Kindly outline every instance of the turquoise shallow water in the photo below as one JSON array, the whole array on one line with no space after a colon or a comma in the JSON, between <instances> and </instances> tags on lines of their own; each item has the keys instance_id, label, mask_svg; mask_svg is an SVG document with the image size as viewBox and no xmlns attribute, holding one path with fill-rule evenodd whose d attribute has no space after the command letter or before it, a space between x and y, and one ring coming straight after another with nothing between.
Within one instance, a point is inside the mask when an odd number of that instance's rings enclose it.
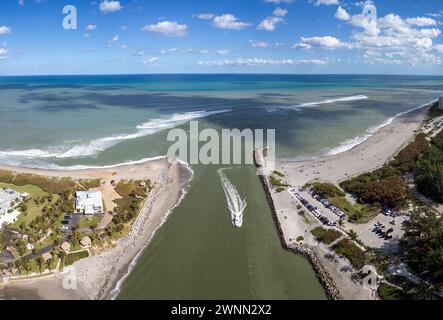
<instances>
[{"instance_id":1,"label":"turquoise shallow water","mask_svg":"<svg viewBox=\"0 0 443 320\"><path fill-rule=\"evenodd\" d=\"M206 75L150 75L143 76L0 77L0 163L51 168L115 164L147 158L165 154L169 145L166 141L167 130L174 127L188 128L188 120L199 119L201 127L218 128L267 128L276 129L277 155L286 158L303 158L349 149L392 117L434 99L443 92L443 77L370 76ZM242 298L321 299L326 298L309 265L304 259L282 250L260 185L252 167L247 166L227 172L230 180L247 199L244 226L240 229L233 229L216 166L194 166L195 176L190 191L159 232L123 285L119 299L168 298Z\"/></svg>"}]
</instances>

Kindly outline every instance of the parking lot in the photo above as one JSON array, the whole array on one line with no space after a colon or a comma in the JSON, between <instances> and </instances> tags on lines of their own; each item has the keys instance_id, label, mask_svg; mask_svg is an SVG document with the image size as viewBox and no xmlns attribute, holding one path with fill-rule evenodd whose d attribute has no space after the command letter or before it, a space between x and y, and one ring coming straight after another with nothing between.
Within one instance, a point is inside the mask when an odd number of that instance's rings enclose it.
<instances>
[{"instance_id":1,"label":"parking lot","mask_svg":"<svg viewBox=\"0 0 443 320\"><path fill-rule=\"evenodd\" d=\"M326 226L331 226L329 227L337 226L339 218L339 215L334 213L329 209L325 210L321 210L318 208L324 205L315 199L311 197L308 198L308 193L299 189L291 188L289 192L293 198L299 201L317 220L321 223Z\"/></svg>"},{"instance_id":2,"label":"parking lot","mask_svg":"<svg viewBox=\"0 0 443 320\"><path fill-rule=\"evenodd\" d=\"M398 245L400 238L404 235L403 226L408 220L408 218L404 216L393 217L381 214L370 222L365 224L354 224L349 227L356 231L360 239L366 246L382 249L389 252L394 252L398 251Z\"/></svg>"},{"instance_id":3,"label":"parking lot","mask_svg":"<svg viewBox=\"0 0 443 320\"><path fill-rule=\"evenodd\" d=\"M398 243L404 232L403 225L409 221L407 217L399 215L385 208L381 214L368 223L364 224L352 224L347 222L343 228L348 231L352 229L356 232L360 240L368 247L379 248L391 252L396 252L398 249ZM340 219L347 221L347 215L337 208L333 206L325 199L323 199L307 190L292 188L288 191L293 198L297 200L323 225L332 227L337 226Z\"/></svg>"}]
</instances>

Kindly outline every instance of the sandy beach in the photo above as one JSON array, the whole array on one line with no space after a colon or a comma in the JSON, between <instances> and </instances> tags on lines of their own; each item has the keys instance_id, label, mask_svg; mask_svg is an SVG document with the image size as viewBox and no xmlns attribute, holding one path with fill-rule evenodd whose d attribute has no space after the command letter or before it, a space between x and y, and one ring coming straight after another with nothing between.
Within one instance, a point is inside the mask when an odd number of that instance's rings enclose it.
<instances>
[{"instance_id":1,"label":"sandy beach","mask_svg":"<svg viewBox=\"0 0 443 320\"><path fill-rule=\"evenodd\" d=\"M420 128L429 107L425 107L403 115L395 120L390 124L382 128L366 141L350 150L336 155L303 162L287 161L277 161L277 169L285 174L285 180L293 187L302 187L308 182L315 180L329 182L336 184L351 177L374 170L382 166L414 138L416 133ZM334 255L329 246L319 243L309 231L320 225L313 217L307 216L308 221L296 213L297 201L287 192L278 193L271 192L272 198L276 211L276 215L282 231L282 237L287 247L293 246L296 242L297 237L303 236L305 242L313 251L334 281L343 299L352 299L363 300L376 298L375 293L371 290L363 288L361 284L353 282L348 261Z\"/></svg>"},{"instance_id":2,"label":"sandy beach","mask_svg":"<svg viewBox=\"0 0 443 320\"><path fill-rule=\"evenodd\" d=\"M155 185L128 235L117 242L114 247L91 257L78 261L70 268L63 273L39 279L35 279L12 281L0 289L0 298L11 299L55 299L59 300L74 299L108 299L115 298L122 278L130 271L137 258L143 251L176 205L180 202L184 195L186 186L192 177L192 171L182 163L170 164L164 157L154 160L134 164L92 169L65 171L17 168L6 166L0 166L0 169L55 177L70 177L76 179L91 179L100 178L105 181L104 186L110 186L110 180L150 179ZM63 282L67 281L67 275L76 279L76 289L64 289Z\"/></svg>"}]
</instances>

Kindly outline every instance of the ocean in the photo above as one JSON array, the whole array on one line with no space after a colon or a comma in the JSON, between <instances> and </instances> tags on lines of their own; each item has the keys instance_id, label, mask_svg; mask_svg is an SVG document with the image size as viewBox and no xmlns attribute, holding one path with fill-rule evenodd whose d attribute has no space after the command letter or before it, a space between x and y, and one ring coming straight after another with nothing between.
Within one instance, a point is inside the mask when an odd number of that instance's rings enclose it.
<instances>
[{"instance_id":1,"label":"ocean","mask_svg":"<svg viewBox=\"0 0 443 320\"><path fill-rule=\"evenodd\" d=\"M362 142L399 115L435 99L443 93L443 77L399 76L330 75L141 75L0 77L0 163L30 167L74 169L123 163L164 155L170 145L165 138L170 128L188 129L189 120L199 120L201 128L276 129L276 151L279 158L298 160L343 152ZM309 265L304 259L281 249L271 215L253 167L245 165L224 172L247 203L242 229L233 228L217 166L193 166L195 176L187 195L158 233L122 286L118 299L170 298L184 299L203 298L236 298L323 299L325 295Z\"/></svg>"}]
</instances>

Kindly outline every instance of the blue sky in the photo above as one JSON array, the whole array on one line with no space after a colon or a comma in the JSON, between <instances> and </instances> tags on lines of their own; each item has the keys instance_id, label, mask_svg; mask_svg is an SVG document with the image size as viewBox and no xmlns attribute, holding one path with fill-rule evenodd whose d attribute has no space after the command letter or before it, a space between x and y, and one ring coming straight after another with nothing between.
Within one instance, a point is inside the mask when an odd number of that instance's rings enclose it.
<instances>
[{"instance_id":1,"label":"blue sky","mask_svg":"<svg viewBox=\"0 0 443 320\"><path fill-rule=\"evenodd\" d=\"M443 74L443 37L440 31L443 27L443 3L439 0L385 0L363 1L333 0L148 0L67 0L2 0L0 4L0 75L158 73L213 73L220 72L263 73L340 73ZM77 30L63 29L64 5L74 5L77 12Z\"/></svg>"}]
</instances>

